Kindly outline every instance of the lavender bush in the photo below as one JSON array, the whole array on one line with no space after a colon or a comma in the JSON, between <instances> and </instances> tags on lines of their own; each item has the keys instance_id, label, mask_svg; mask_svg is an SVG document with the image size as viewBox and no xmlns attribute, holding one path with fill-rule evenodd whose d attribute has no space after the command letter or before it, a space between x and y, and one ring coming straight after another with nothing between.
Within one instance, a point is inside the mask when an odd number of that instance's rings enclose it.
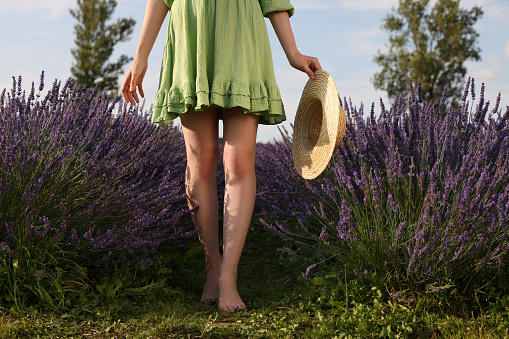
<instances>
[{"instance_id":1,"label":"lavender bush","mask_svg":"<svg viewBox=\"0 0 509 339\"><path fill-rule=\"evenodd\" d=\"M20 76L9 93L4 89L0 97L0 303L19 305L34 297L44 300L52 307L58 308L65 304L65 296L69 293L76 293L87 284L87 268L103 263L124 267L145 267L151 265L154 253L168 246L174 246L194 236L195 232L190 219L184 192L185 155L182 134L177 128L170 126L157 126L148 122L147 113L125 109L119 104L116 116L113 111L118 100L110 99L103 93L75 85L69 79L65 84L55 81L45 97L40 97L33 83L28 94L22 87ZM38 91L44 88L44 72Z\"/></svg>"},{"instance_id":2,"label":"lavender bush","mask_svg":"<svg viewBox=\"0 0 509 339\"><path fill-rule=\"evenodd\" d=\"M439 104L423 102L420 86L416 90L410 85L407 99L401 93L389 111L382 102L379 117L375 117L374 104L368 117L364 118L362 105L359 110L345 100L343 105L347 113L347 128L344 140L325 172L315 180L307 181L299 177L293 167L291 153L291 139L286 131L282 131L283 141L261 146L257 154L260 211L258 216L262 224L292 244L281 251L306 257L313 262L303 275L309 278L318 263L329 262L328 271L343 270L362 278L372 274L397 290L410 288L438 290L442 287L454 285L463 289L481 286L497 277L507 276L509 253L509 125L509 107L503 112L500 108L500 94L492 109L484 97L484 83L477 101L474 83L473 78L467 83L460 107L445 109L446 89Z\"/></svg>"}]
</instances>

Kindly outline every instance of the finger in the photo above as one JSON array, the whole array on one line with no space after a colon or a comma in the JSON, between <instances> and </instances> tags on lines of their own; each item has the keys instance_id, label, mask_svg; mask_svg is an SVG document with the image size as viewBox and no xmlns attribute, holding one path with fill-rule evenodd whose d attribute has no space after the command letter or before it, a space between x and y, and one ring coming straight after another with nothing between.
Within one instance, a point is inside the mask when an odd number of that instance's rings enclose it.
<instances>
[{"instance_id":1,"label":"finger","mask_svg":"<svg viewBox=\"0 0 509 339\"><path fill-rule=\"evenodd\" d=\"M136 106L136 103L131 92L128 93L129 103L134 106L135 104Z\"/></svg>"},{"instance_id":2,"label":"finger","mask_svg":"<svg viewBox=\"0 0 509 339\"><path fill-rule=\"evenodd\" d=\"M136 100L136 103L139 103L139 99L136 91L136 87L133 92L132 90L131 93L134 99L135 102ZM134 106L134 103L133 104Z\"/></svg>"},{"instance_id":3,"label":"finger","mask_svg":"<svg viewBox=\"0 0 509 339\"><path fill-rule=\"evenodd\" d=\"M308 65L305 65L304 70L307 75L308 75L310 79L315 80L315 75L313 71L312 71Z\"/></svg>"},{"instance_id":4,"label":"finger","mask_svg":"<svg viewBox=\"0 0 509 339\"><path fill-rule=\"evenodd\" d=\"M125 98L126 103L133 104L133 100L131 94L130 96L130 92L127 91L125 94L124 98Z\"/></svg>"},{"instance_id":5,"label":"finger","mask_svg":"<svg viewBox=\"0 0 509 339\"><path fill-rule=\"evenodd\" d=\"M311 57L308 60L308 64L310 69L314 72L315 72L322 69L319 63L317 58Z\"/></svg>"},{"instance_id":6,"label":"finger","mask_svg":"<svg viewBox=\"0 0 509 339\"><path fill-rule=\"evenodd\" d=\"M132 92L130 92L128 87L124 90L126 101L126 102L131 104L132 105L136 105L136 103L133 97Z\"/></svg>"},{"instance_id":7,"label":"finger","mask_svg":"<svg viewBox=\"0 0 509 339\"><path fill-rule=\"evenodd\" d=\"M128 102L126 94L124 90L125 89L121 89L121 93L120 91L122 97L125 102Z\"/></svg>"},{"instance_id":8,"label":"finger","mask_svg":"<svg viewBox=\"0 0 509 339\"><path fill-rule=\"evenodd\" d=\"M127 103L131 103L132 105L133 101L133 100L128 89L124 89L123 91L122 89L122 97L123 97L125 102Z\"/></svg>"},{"instance_id":9,"label":"finger","mask_svg":"<svg viewBox=\"0 0 509 339\"><path fill-rule=\"evenodd\" d=\"M129 92L129 88L127 76L126 77L123 84L121 89L121 93L123 98L126 103L130 103Z\"/></svg>"},{"instance_id":10,"label":"finger","mask_svg":"<svg viewBox=\"0 0 509 339\"><path fill-rule=\"evenodd\" d=\"M129 96L131 100L130 101L132 105L135 105L135 101L137 104L138 100L138 99L136 91L135 79L135 75L133 73L131 77L130 76L129 89Z\"/></svg>"},{"instance_id":11,"label":"finger","mask_svg":"<svg viewBox=\"0 0 509 339\"><path fill-rule=\"evenodd\" d=\"M135 82L135 78L134 74L133 74L130 79L130 83L129 88L130 92L134 92L136 87Z\"/></svg>"},{"instance_id":12,"label":"finger","mask_svg":"<svg viewBox=\"0 0 509 339\"><path fill-rule=\"evenodd\" d=\"M129 102L127 92L128 94L128 86L129 78L128 80L129 75L128 74L125 78L121 88L121 94L123 98L126 103Z\"/></svg>"},{"instance_id":13,"label":"finger","mask_svg":"<svg viewBox=\"0 0 509 339\"><path fill-rule=\"evenodd\" d=\"M143 99L144 97L144 93L141 82L138 86L138 89L140 94Z\"/></svg>"},{"instance_id":14,"label":"finger","mask_svg":"<svg viewBox=\"0 0 509 339\"><path fill-rule=\"evenodd\" d=\"M318 59L316 58L314 58L314 70L315 72L319 70L322 70L322 68L320 64Z\"/></svg>"}]
</instances>

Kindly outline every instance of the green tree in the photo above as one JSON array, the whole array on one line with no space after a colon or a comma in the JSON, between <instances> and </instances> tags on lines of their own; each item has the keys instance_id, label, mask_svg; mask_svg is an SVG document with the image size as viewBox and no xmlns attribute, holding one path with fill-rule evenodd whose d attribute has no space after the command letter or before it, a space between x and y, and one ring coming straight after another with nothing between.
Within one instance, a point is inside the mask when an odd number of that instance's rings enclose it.
<instances>
[{"instance_id":1,"label":"green tree","mask_svg":"<svg viewBox=\"0 0 509 339\"><path fill-rule=\"evenodd\" d=\"M107 89L111 91L118 91L118 78L122 71L122 67L133 59L125 55L120 56L116 62L108 62L117 43L129 40L136 22L132 19L122 18L111 24L107 24L113 13L116 6L116 0L77 0L78 8L70 10L71 15L78 21L74 28L76 37L75 40L76 48L72 49L72 54L75 60L70 71L75 81L88 87L93 87L97 86L102 89Z\"/></svg>"},{"instance_id":2,"label":"green tree","mask_svg":"<svg viewBox=\"0 0 509 339\"><path fill-rule=\"evenodd\" d=\"M399 0L399 7L387 15L381 27L388 32L390 45L386 54L380 51L375 55L374 60L383 70L375 74L373 80L375 88L387 91L389 98L393 98L400 92L408 89L409 79L416 83L421 83L423 94L426 101L439 99L446 85L448 89L448 95L454 102L460 98L464 85L466 72L465 61L470 60L478 61L481 59L478 44L478 34L473 26L483 14L482 7L475 6L468 11L460 7L460 0L438 0L433 7L429 6L429 0Z\"/></svg>"}]
</instances>

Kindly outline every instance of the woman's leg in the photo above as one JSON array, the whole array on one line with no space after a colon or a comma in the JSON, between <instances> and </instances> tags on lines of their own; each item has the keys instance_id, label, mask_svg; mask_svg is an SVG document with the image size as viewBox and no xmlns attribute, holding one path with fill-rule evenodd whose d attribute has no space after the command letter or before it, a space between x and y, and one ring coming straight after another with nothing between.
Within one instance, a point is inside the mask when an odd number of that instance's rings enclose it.
<instances>
[{"instance_id":1,"label":"woman's leg","mask_svg":"<svg viewBox=\"0 0 509 339\"><path fill-rule=\"evenodd\" d=\"M223 228L223 256L219 281L219 308L223 310L232 311L246 308L239 295L236 286L237 274L237 267L243 248L247 232L251 221L255 200L256 189L255 166L255 154L256 138L259 116L252 114L245 114L242 108L237 107L222 110L223 126L223 140L224 146L223 159L225 175L224 221Z\"/></svg>"},{"instance_id":2,"label":"woman's leg","mask_svg":"<svg viewBox=\"0 0 509 339\"><path fill-rule=\"evenodd\" d=\"M205 255L207 275L201 301L217 301L219 297L218 283L221 265L221 257L218 242L218 203L216 181L216 175L219 152L218 137L218 112L214 109L205 109L203 113L190 111L180 116L184 134L187 157L186 180L186 191L190 208L199 207L193 214L193 221L198 230L199 238Z\"/></svg>"}]
</instances>

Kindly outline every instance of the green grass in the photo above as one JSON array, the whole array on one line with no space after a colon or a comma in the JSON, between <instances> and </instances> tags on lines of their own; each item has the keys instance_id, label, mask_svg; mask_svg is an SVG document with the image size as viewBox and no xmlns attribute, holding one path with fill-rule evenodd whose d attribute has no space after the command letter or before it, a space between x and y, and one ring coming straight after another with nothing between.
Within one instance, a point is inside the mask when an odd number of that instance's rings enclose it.
<instances>
[{"instance_id":1,"label":"green grass","mask_svg":"<svg viewBox=\"0 0 509 339\"><path fill-rule=\"evenodd\" d=\"M353 288L349 297L349 309L345 311L330 307L317 296L316 288L309 285L307 281L284 273L279 264L280 258L276 248L267 246L267 236L256 230L251 231L239 267L239 291L249 309L232 314L218 312L216 304L201 304L199 300L204 279L203 258L201 254L188 258L167 277L170 282L141 294L129 295L123 291L109 298L96 294L92 295L83 306L71 310L65 314L52 314L32 308L16 315L9 314L6 310L0 312L0 338L300 338L408 337L413 338L498 338L509 337L509 297L491 302L489 306L477 311L477 316L468 316L460 301L455 300L453 305L447 305L435 296L424 295L417 298L415 302L380 300L359 295L363 290Z\"/></svg>"}]
</instances>

